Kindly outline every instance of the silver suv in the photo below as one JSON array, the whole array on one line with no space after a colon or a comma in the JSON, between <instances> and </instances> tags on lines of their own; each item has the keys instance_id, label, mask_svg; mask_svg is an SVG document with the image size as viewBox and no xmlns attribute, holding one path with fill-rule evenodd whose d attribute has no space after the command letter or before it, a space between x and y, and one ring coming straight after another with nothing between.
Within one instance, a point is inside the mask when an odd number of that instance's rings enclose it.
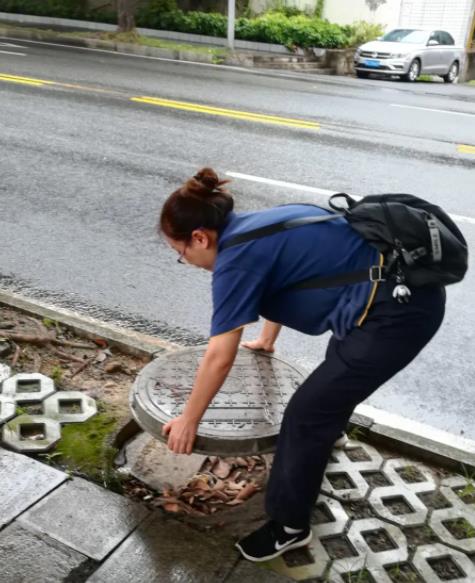
<instances>
[{"instance_id":1,"label":"silver suv","mask_svg":"<svg viewBox=\"0 0 475 583\"><path fill-rule=\"evenodd\" d=\"M366 78L372 73L380 75L397 75L407 81L414 82L420 74L440 75L446 83L453 83L457 82L464 52L462 48L456 46L453 38L448 32L441 30L434 30L399 28L389 32L379 39L362 45L355 51L354 62L356 74L359 78Z\"/></svg>"}]
</instances>

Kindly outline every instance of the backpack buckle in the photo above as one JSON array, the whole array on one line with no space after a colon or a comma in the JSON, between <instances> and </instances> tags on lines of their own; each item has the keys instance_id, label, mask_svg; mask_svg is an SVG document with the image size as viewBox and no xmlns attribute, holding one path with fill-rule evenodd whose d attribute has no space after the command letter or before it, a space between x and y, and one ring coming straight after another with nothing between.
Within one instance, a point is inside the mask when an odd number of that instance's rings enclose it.
<instances>
[{"instance_id":1,"label":"backpack buckle","mask_svg":"<svg viewBox=\"0 0 475 583\"><path fill-rule=\"evenodd\" d=\"M386 281L386 278L384 277L385 273L385 267L383 266L378 265L374 265L369 268L369 280L372 282L382 282Z\"/></svg>"}]
</instances>

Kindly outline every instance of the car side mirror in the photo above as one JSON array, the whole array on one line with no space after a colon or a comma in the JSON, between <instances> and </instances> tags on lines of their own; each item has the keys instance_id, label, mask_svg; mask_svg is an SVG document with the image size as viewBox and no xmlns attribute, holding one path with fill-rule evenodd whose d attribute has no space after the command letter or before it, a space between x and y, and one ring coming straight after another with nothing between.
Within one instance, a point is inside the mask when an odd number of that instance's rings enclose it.
<instances>
[{"instance_id":1,"label":"car side mirror","mask_svg":"<svg viewBox=\"0 0 475 583\"><path fill-rule=\"evenodd\" d=\"M434 39L430 39L427 44L429 46L434 46L439 45L439 42L438 41Z\"/></svg>"}]
</instances>

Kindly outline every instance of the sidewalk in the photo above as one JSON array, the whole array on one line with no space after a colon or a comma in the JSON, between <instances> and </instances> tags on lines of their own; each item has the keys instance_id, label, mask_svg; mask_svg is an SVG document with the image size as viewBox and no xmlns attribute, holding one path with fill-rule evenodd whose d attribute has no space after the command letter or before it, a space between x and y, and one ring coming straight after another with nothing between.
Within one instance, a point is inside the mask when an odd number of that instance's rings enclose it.
<instances>
[{"instance_id":1,"label":"sidewalk","mask_svg":"<svg viewBox=\"0 0 475 583\"><path fill-rule=\"evenodd\" d=\"M294 580L311 582L352 583L433 583L450 580L471 583L475 580L475 488L471 479L382 452L363 442L351 441L344 450L335 450L327 469L325 480L312 520L313 540L309 547L292 551L262 566L243 561L233 547L233 538L224 527L204 532L183 524L159 510L151 512L141 505L80 478L70 479L67 474L25 456L0 449L0 563L2 567L1 583L18 583L32 580L36 583L72 582L111 583L199 582L208 583L276 583Z\"/></svg>"},{"instance_id":2,"label":"sidewalk","mask_svg":"<svg viewBox=\"0 0 475 583\"><path fill-rule=\"evenodd\" d=\"M259 493L236 509L216 514L212 523L198 517L186 523L160 510L153 510L78 477L73 477L35 459L0 448L0 558L2 583L36 582L101 583L159 583L177 582L276 583L295 580L310 583L437 583L441 581L475 582L475 500L474 443L367 407L359 409L352 421L351 442L342 450L334 450L312 518L313 540L309 547L292 551L264 565L256 565L241 559L233 545L236 538L255 528L263 518L263 494ZM167 343L1 291L0 302L43 317L50 317L86 335L98 335L132 351L151 354L168 348ZM409 446L416 455L409 458L403 453ZM446 470L451 463L459 472Z\"/></svg>"}]
</instances>

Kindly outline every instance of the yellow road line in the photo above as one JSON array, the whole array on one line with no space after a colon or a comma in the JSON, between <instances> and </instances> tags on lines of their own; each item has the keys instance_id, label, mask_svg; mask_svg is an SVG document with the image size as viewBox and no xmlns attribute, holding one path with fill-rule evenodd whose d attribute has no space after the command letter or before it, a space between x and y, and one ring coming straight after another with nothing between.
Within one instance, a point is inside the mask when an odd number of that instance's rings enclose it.
<instances>
[{"instance_id":1,"label":"yellow road line","mask_svg":"<svg viewBox=\"0 0 475 583\"><path fill-rule=\"evenodd\" d=\"M317 130L321 127L318 123L302 120L249 112L203 105L194 103L149 97L132 97L131 101L169 108L208 114L211 115L223 116L231 118L257 122L266 123Z\"/></svg>"},{"instance_id":2,"label":"yellow road line","mask_svg":"<svg viewBox=\"0 0 475 583\"><path fill-rule=\"evenodd\" d=\"M143 97L129 97L130 101L149 104L156 106L181 110L242 120L255 122L272 124L290 127L317 130L321 128L319 123L306 120L269 115L218 107L203 105L190 102L177 101L173 100L141 96ZM0 82L9 82L40 87L46 85L84 90L93 92L110 93L116 93L116 92L90 87L51 81L42 79L12 75L5 73L0 73Z\"/></svg>"},{"instance_id":3,"label":"yellow road line","mask_svg":"<svg viewBox=\"0 0 475 583\"><path fill-rule=\"evenodd\" d=\"M457 148L458 152L463 153L471 154L475 154L475 146L461 144L457 146Z\"/></svg>"},{"instance_id":4,"label":"yellow road line","mask_svg":"<svg viewBox=\"0 0 475 583\"><path fill-rule=\"evenodd\" d=\"M51 85L55 85L56 83L46 80L27 77L17 76L12 75L3 73L0 73L0 81L10 82L14 83L25 84L35 86Z\"/></svg>"}]
</instances>

